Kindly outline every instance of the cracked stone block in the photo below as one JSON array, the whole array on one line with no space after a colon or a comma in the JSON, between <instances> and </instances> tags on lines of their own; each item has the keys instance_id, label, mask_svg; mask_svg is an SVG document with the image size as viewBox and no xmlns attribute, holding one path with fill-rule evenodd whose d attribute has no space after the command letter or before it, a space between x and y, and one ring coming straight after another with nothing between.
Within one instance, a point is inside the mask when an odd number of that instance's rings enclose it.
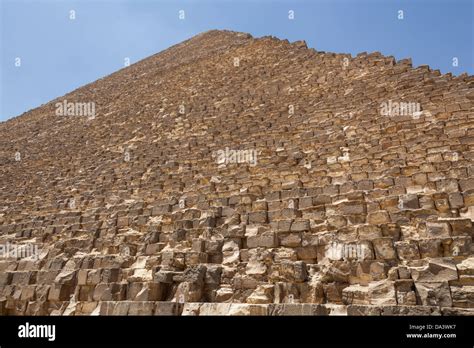
<instances>
[{"instance_id":1,"label":"cracked stone block","mask_svg":"<svg viewBox=\"0 0 474 348\"><path fill-rule=\"evenodd\" d=\"M273 301L274 285L269 284L265 284L263 285L259 285L246 300L247 303L257 304L261 304L272 303Z\"/></svg>"},{"instance_id":2,"label":"cracked stone block","mask_svg":"<svg viewBox=\"0 0 474 348\"><path fill-rule=\"evenodd\" d=\"M222 287L216 291L216 295L215 298L216 302L225 302L231 300L234 294L234 291L231 289L233 288Z\"/></svg>"},{"instance_id":3,"label":"cracked stone block","mask_svg":"<svg viewBox=\"0 0 474 348\"><path fill-rule=\"evenodd\" d=\"M386 280L381 280L383 281L373 282L369 284L369 291L368 295L370 299L370 304L375 305L397 305L394 283L390 281Z\"/></svg>"},{"instance_id":4,"label":"cracked stone block","mask_svg":"<svg viewBox=\"0 0 474 348\"><path fill-rule=\"evenodd\" d=\"M430 282L430 283L415 281L415 285L417 296L422 305L429 306L451 307L453 302L451 297L450 288L447 282Z\"/></svg>"},{"instance_id":5,"label":"cracked stone block","mask_svg":"<svg viewBox=\"0 0 474 348\"><path fill-rule=\"evenodd\" d=\"M239 246L234 240L230 240L230 241L224 243L222 250L223 255L223 259L222 264L227 265L229 265L234 264L239 262L240 254L240 250Z\"/></svg>"},{"instance_id":6,"label":"cracked stone block","mask_svg":"<svg viewBox=\"0 0 474 348\"><path fill-rule=\"evenodd\" d=\"M426 265L423 266L411 267L410 268L412 278L417 282L433 282L435 283L444 281L457 280L458 276L457 269L455 264L452 260L445 258L440 258L436 259L431 259L427 261Z\"/></svg>"}]
</instances>

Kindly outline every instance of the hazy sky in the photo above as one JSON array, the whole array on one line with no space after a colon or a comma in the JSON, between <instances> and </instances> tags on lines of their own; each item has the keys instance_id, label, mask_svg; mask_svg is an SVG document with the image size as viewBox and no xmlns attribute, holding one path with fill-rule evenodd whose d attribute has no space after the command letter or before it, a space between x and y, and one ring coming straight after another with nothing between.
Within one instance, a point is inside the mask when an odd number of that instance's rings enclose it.
<instances>
[{"instance_id":1,"label":"hazy sky","mask_svg":"<svg viewBox=\"0 0 474 348\"><path fill-rule=\"evenodd\" d=\"M386 55L393 55L398 59L412 57L414 66L425 64L444 73L451 72L457 75L464 72L474 74L474 0L327 0L299 1L215 0L211 1L109 0L0 0L0 66L0 121L14 117L75 89L124 67L125 57L133 63L204 31L212 29L226 29L251 33L255 37L271 35L292 41L306 40L308 46L321 51L356 54L365 51L379 51ZM179 10L185 10L185 20L179 18ZM288 16L290 10L294 10L294 19L290 20ZM70 19L71 10L75 11L75 19ZM458 66L453 66L453 57L457 58ZM16 66L17 58L21 58L21 66ZM403 19L399 19L399 10L403 11Z\"/></svg>"}]
</instances>

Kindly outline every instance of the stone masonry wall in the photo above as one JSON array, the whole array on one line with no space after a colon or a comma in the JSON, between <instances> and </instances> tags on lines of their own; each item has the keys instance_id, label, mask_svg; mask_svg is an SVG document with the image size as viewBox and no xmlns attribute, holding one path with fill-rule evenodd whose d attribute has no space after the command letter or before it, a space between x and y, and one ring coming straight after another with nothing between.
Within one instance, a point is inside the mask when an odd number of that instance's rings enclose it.
<instances>
[{"instance_id":1,"label":"stone masonry wall","mask_svg":"<svg viewBox=\"0 0 474 348\"><path fill-rule=\"evenodd\" d=\"M474 315L474 77L465 75L456 77L422 66L413 68L409 59L398 61L378 53L351 55L314 51L301 41L293 43L270 37L255 39L248 34L210 30L0 125L0 248L31 253L28 257L0 257L0 315L111 315L122 314L173 315L441 315ZM56 103L93 102L97 113L94 117L56 115Z\"/></svg>"}]
</instances>

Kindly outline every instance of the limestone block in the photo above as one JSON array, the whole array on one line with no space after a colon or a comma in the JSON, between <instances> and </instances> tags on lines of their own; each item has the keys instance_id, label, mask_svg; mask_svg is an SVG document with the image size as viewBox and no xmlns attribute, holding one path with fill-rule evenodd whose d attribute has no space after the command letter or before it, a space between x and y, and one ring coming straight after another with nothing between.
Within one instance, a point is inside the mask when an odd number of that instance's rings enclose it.
<instances>
[{"instance_id":1,"label":"limestone block","mask_svg":"<svg viewBox=\"0 0 474 348\"><path fill-rule=\"evenodd\" d=\"M464 260L456 265L457 270L459 275L474 275L474 257L470 257L465 259Z\"/></svg>"},{"instance_id":2,"label":"limestone block","mask_svg":"<svg viewBox=\"0 0 474 348\"><path fill-rule=\"evenodd\" d=\"M408 240L410 241L401 241L395 242L395 247L397 251L398 258L401 260L412 260L419 259L420 255L417 242L413 240Z\"/></svg>"},{"instance_id":3,"label":"limestone block","mask_svg":"<svg viewBox=\"0 0 474 348\"><path fill-rule=\"evenodd\" d=\"M384 211L377 211L368 214L367 220L369 224L380 225L378 224L383 224L391 222L388 212Z\"/></svg>"},{"instance_id":4,"label":"limestone block","mask_svg":"<svg viewBox=\"0 0 474 348\"><path fill-rule=\"evenodd\" d=\"M286 247L291 247L295 248L301 246L302 241L301 234L299 233L291 233L287 234L279 234L278 239L279 237L279 244Z\"/></svg>"},{"instance_id":5,"label":"limestone block","mask_svg":"<svg viewBox=\"0 0 474 348\"><path fill-rule=\"evenodd\" d=\"M454 307L458 307L474 309L474 286L463 286L461 287L451 286L452 303Z\"/></svg>"},{"instance_id":6,"label":"limestone block","mask_svg":"<svg viewBox=\"0 0 474 348\"><path fill-rule=\"evenodd\" d=\"M458 276L457 269L455 263L451 260L447 258L440 258L436 259L431 259L427 261L426 265L420 266L410 267L411 274L413 279L417 282L421 282L426 283L432 282L437 283L445 281L457 280Z\"/></svg>"},{"instance_id":7,"label":"limestone block","mask_svg":"<svg viewBox=\"0 0 474 348\"><path fill-rule=\"evenodd\" d=\"M284 304L274 304L269 307L269 315L276 316L290 316L321 315L325 316L329 314L329 310L322 305L314 304L296 304L286 303Z\"/></svg>"},{"instance_id":8,"label":"limestone block","mask_svg":"<svg viewBox=\"0 0 474 348\"><path fill-rule=\"evenodd\" d=\"M264 285L259 285L246 300L247 303L256 304L261 304L272 303L273 299L274 285L270 284L262 284Z\"/></svg>"},{"instance_id":9,"label":"limestone block","mask_svg":"<svg viewBox=\"0 0 474 348\"><path fill-rule=\"evenodd\" d=\"M222 264L226 265L230 265L235 264L239 262L240 254L240 249L238 244L233 240L228 240L230 241L225 242L222 249L223 257L223 259Z\"/></svg>"},{"instance_id":10,"label":"limestone block","mask_svg":"<svg viewBox=\"0 0 474 348\"><path fill-rule=\"evenodd\" d=\"M373 282L369 284L368 296L370 300L370 304L375 305L396 305L396 299L394 283L390 281L386 280L380 280L382 281Z\"/></svg>"},{"instance_id":11,"label":"limestone block","mask_svg":"<svg viewBox=\"0 0 474 348\"><path fill-rule=\"evenodd\" d=\"M254 275L261 276L267 273L267 266L262 262L254 259L252 260L251 260L247 263L245 272L249 275Z\"/></svg>"},{"instance_id":12,"label":"limestone block","mask_svg":"<svg viewBox=\"0 0 474 348\"><path fill-rule=\"evenodd\" d=\"M450 232L451 228L448 222L427 222L426 225L426 232L428 237L431 238L437 238L450 237Z\"/></svg>"},{"instance_id":13,"label":"limestone block","mask_svg":"<svg viewBox=\"0 0 474 348\"><path fill-rule=\"evenodd\" d=\"M161 316L168 316L181 315L183 309L183 305L182 303L172 302L163 302L159 301L161 302L156 302L156 306L155 308L154 315Z\"/></svg>"},{"instance_id":14,"label":"limestone block","mask_svg":"<svg viewBox=\"0 0 474 348\"><path fill-rule=\"evenodd\" d=\"M232 303L228 312L228 315L234 316L246 316L250 315L255 316L263 316L268 315L268 307L267 305L257 304L244 304Z\"/></svg>"},{"instance_id":15,"label":"limestone block","mask_svg":"<svg viewBox=\"0 0 474 348\"><path fill-rule=\"evenodd\" d=\"M415 281L415 284L417 296L422 305L429 306L451 307L453 303L452 300L449 286L447 282L423 282Z\"/></svg>"},{"instance_id":16,"label":"limestone block","mask_svg":"<svg viewBox=\"0 0 474 348\"><path fill-rule=\"evenodd\" d=\"M225 302L231 300L234 294L232 288L226 287L222 287L216 291L216 295L215 298L216 302Z\"/></svg>"},{"instance_id":17,"label":"limestone block","mask_svg":"<svg viewBox=\"0 0 474 348\"><path fill-rule=\"evenodd\" d=\"M396 254L392 238L380 238L372 240L372 241L375 253L376 260L377 259L388 260L392 259L396 259Z\"/></svg>"}]
</instances>

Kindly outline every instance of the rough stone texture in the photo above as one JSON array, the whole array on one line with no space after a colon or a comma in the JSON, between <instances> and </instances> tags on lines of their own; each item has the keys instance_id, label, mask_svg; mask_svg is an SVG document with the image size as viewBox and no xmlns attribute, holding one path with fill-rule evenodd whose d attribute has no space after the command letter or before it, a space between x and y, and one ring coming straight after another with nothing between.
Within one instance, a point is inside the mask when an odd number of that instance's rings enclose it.
<instances>
[{"instance_id":1,"label":"rough stone texture","mask_svg":"<svg viewBox=\"0 0 474 348\"><path fill-rule=\"evenodd\" d=\"M303 44L269 37L255 39L246 34L210 30L0 125L0 244L37 245L39 258L0 259L0 315L470 315L474 314L474 268L472 239L474 235L474 77L443 75L424 66L413 68L409 59L397 62L378 53L350 55L314 51ZM96 103L96 118L55 116L55 103L64 101ZM409 116L382 116L379 106L387 101L420 103L422 109ZM256 163L220 158L226 150L256 150Z\"/></svg>"}]
</instances>

